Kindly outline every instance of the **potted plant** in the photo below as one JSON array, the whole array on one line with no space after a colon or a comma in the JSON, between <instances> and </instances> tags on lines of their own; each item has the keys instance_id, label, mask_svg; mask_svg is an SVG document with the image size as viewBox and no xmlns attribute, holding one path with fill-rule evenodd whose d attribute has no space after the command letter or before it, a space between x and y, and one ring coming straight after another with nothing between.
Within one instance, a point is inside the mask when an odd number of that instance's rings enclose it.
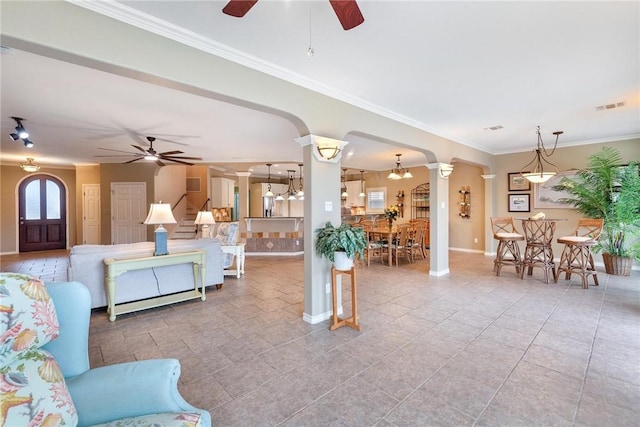
<instances>
[{"instance_id":1,"label":"potted plant","mask_svg":"<svg viewBox=\"0 0 640 427\"><path fill-rule=\"evenodd\" d=\"M325 257L334 263L334 267L339 270L348 270L352 268L355 255L357 252L362 258L367 245L367 237L365 231L361 228L357 227L353 227L349 224L343 223L339 226L335 228L329 221L324 226L315 230L317 234L316 241L316 250L317 254Z\"/></svg>"},{"instance_id":2,"label":"potted plant","mask_svg":"<svg viewBox=\"0 0 640 427\"><path fill-rule=\"evenodd\" d=\"M578 171L576 179L563 178L558 186L554 186L554 190L567 192L572 196L559 200L577 208L580 213L586 217L604 220L603 231L598 243L593 250L602 253L606 273L617 275L629 275L634 260L640 261L640 164L635 161L623 166L620 154L615 148L606 147L589 157L588 168Z\"/></svg>"}]
</instances>

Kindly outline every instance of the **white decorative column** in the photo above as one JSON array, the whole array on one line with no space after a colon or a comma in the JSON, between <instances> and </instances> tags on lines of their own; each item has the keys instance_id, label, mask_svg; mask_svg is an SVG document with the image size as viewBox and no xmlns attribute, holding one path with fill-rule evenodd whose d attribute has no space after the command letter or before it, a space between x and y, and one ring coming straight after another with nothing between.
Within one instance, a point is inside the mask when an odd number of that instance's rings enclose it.
<instances>
[{"instance_id":1,"label":"white decorative column","mask_svg":"<svg viewBox=\"0 0 640 427\"><path fill-rule=\"evenodd\" d=\"M429 274L433 276L440 276L449 274L448 252L449 250L449 184L448 177L443 177L440 171L441 166L452 166L445 163L431 163L426 165L430 172L430 269Z\"/></svg>"},{"instance_id":2,"label":"white decorative column","mask_svg":"<svg viewBox=\"0 0 640 427\"><path fill-rule=\"evenodd\" d=\"M305 170L304 189L305 193L304 206L304 249L305 253L304 262L304 307L303 320L312 324L318 323L330 318L332 309L330 290L331 286L331 264L328 260L317 255L315 248L315 240L316 234L314 230L329 222L337 226L341 223L340 194L340 166L341 150L347 142L313 135L308 135L295 139L303 148L303 162ZM334 146L339 148L339 154L330 160L322 159L318 150L319 146L325 147ZM339 314L342 307L340 303Z\"/></svg>"},{"instance_id":3,"label":"white decorative column","mask_svg":"<svg viewBox=\"0 0 640 427\"><path fill-rule=\"evenodd\" d=\"M238 179L238 189L239 193L238 210L238 215L239 229L241 233L246 232L246 221L243 219L249 216L249 178L251 174L250 172L236 172L236 174L239 178Z\"/></svg>"},{"instance_id":4,"label":"white decorative column","mask_svg":"<svg viewBox=\"0 0 640 427\"><path fill-rule=\"evenodd\" d=\"M496 254L497 247L497 243L494 239L492 229L490 223L490 218L495 216L496 208L496 202L494 197L495 185L495 174L488 174L486 175L481 175L485 182L485 236L485 255L487 256Z\"/></svg>"}]
</instances>

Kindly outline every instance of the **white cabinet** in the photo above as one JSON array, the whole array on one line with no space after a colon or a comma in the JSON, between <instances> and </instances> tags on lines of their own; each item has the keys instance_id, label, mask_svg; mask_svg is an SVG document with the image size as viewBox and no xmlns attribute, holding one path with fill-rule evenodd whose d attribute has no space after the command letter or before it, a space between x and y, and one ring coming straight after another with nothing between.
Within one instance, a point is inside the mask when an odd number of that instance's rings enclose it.
<instances>
[{"instance_id":1,"label":"white cabinet","mask_svg":"<svg viewBox=\"0 0 640 427\"><path fill-rule=\"evenodd\" d=\"M355 181L347 181L346 183L348 196L344 205L349 208L361 206L365 206L365 197L359 197L361 190L360 180ZM364 187L364 181L363 184Z\"/></svg>"},{"instance_id":2,"label":"white cabinet","mask_svg":"<svg viewBox=\"0 0 640 427\"><path fill-rule=\"evenodd\" d=\"M235 182L236 181L224 178L211 178L211 206L215 208L226 207L233 207L234 203L234 192Z\"/></svg>"}]
</instances>

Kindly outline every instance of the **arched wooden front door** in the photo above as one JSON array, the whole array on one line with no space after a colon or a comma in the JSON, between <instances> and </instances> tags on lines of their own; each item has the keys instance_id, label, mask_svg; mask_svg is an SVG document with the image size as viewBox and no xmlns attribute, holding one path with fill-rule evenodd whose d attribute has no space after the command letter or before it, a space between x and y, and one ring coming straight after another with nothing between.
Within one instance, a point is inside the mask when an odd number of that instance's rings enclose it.
<instances>
[{"instance_id":1,"label":"arched wooden front door","mask_svg":"<svg viewBox=\"0 0 640 427\"><path fill-rule=\"evenodd\" d=\"M66 249L66 195L65 188L62 182L54 177L47 175L33 175L22 182L19 187L19 252L24 252L59 249Z\"/></svg>"}]
</instances>

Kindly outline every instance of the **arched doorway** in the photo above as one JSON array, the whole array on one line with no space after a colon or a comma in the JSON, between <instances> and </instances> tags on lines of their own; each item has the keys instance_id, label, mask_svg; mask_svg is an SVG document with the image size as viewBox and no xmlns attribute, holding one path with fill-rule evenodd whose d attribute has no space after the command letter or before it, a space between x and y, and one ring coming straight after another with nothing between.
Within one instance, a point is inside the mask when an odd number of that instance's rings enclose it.
<instances>
[{"instance_id":1,"label":"arched doorway","mask_svg":"<svg viewBox=\"0 0 640 427\"><path fill-rule=\"evenodd\" d=\"M24 252L59 249L66 249L66 191L63 183L54 176L40 174L31 176L20 183L19 190L19 252Z\"/></svg>"}]
</instances>

